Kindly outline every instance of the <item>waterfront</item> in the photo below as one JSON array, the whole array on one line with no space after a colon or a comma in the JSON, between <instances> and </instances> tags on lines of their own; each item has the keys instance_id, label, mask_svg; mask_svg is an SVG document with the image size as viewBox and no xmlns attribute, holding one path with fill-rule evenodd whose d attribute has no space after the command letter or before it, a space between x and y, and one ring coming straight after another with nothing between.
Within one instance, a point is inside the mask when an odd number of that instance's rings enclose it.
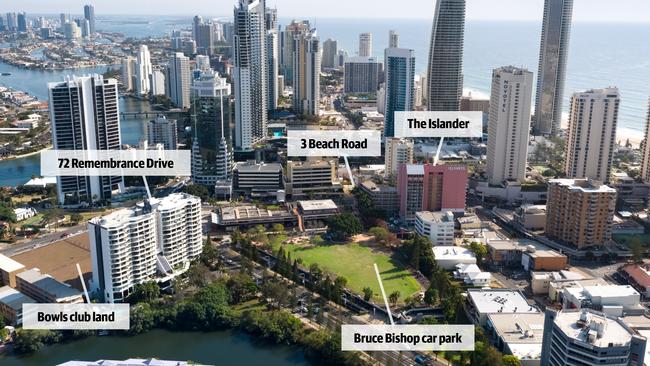
<instances>
[{"instance_id":1,"label":"waterfront","mask_svg":"<svg viewBox=\"0 0 650 366\"><path fill-rule=\"evenodd\" d=\"M0 366L49 366L72 360L94 361L100 359L156 358L161 359L190 361L213 365L252 365L279 366L310 366L301 350L292 347L264 344L241 332L229 331L204 333L182 332L173 332L161 330L153 330L141 335L130 337L93 337L77 341L49 346L31 355L23 357L4 356L0 358Z\"/></svg>"},{"instance_id":2,"label":"waterfront","mask_svg":"<svg viewBox=\"0 0 650 366\"><path fill-rule=\"evenodd\" d=\"M6 72L12 74L8 76L0 76L0 85L27 92L41 100L47 100L47 83L64 79L67 75L82 75L105 72L108 67L102 67L72 70L49 71L29 70L17 67L0 62L0 72ZM14 186L26 183L31 177L40 175L40 154L36 154L26 157L0 161L0 186ZM147 119L142 117L125 119L121 121L122 143L136 145L140 139L144 137ZM148 102L127 98L120 98L120 110L126 112L133 112L149 110Z\"/></svg>"}]
</instances>

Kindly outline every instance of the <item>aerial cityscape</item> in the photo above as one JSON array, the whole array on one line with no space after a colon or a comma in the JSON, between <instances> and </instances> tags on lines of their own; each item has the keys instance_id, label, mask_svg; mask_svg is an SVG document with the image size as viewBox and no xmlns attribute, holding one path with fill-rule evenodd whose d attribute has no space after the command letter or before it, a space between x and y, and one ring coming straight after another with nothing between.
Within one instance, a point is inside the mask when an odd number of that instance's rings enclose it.
<instances>
[{"instance_id":1,"label":"aerial cityscape","mask_svg":"<svg viewBox=\"0 0 650 366\"><path fill-rule=\"evenodd\" d=\"M525 366L600 365L650 366L650 46L650 8L640 0L621 5L601 0L492 0L434 0L404 5L382 0L365 4L365 14L354 13L361 2L309 6L293 0L223 0L209 6L193 0L173 5L143 1L125 9L126 1L7 1L0 5L0 366L345 365Z\"/></svg>"}]
</instances>

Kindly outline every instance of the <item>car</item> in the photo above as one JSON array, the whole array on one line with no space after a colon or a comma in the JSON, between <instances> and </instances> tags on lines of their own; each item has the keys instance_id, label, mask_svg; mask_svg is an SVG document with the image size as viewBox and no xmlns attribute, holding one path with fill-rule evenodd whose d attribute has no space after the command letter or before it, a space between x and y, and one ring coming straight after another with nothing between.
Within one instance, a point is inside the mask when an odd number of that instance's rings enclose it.
<instances>
[{"instance_id":1,"label":"car","mask_svg":"<svg viewBox=\"0 0 650 366\"><path fill-rule=\"evenodd\" d=\"M416 356L415 356L414 360L416 364L425 365L432 365L432 363L430 357L425 355L418 355Z\"/></svg>"}]
</instances>

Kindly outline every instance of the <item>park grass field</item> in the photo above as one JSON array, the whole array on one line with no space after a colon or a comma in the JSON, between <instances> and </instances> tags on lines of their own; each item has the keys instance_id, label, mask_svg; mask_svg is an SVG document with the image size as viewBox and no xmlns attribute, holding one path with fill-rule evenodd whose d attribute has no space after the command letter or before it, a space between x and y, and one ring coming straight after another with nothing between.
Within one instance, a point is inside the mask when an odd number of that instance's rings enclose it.
<instances>
[{"instance_id":1,"label":"park grass field","mask_svg":"<svg viewBox=\"0 0 650 366\"><path fill-rule=\"evenodd\" d=\"M374 250L370 247L354 243L349 244L327 245L318 246L295 244L285 244L284 249L290 253L292 259L301 259L303 267L308 268L312 263L317 263L320 268L326 272L345 277L348 281L346 287L359 294L363 294L363 288L370 287L373 291L373 300L382 302L380 290L373 264L377 263L387 296L394 291L400 291L400 302L420 291L421 287L408 269L398 260L382 252Z\"/></svg>"}]
</instances>

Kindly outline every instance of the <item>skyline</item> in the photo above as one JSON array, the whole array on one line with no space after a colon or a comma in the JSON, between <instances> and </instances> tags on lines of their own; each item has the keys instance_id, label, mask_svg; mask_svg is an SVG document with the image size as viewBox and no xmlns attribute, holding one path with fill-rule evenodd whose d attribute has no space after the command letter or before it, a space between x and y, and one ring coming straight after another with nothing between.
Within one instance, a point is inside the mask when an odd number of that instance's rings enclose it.
<instances>
[{"instance_id":1,"label":"skyline","mask_svg":"<svg viewBox=\"0 0 650 366\"><path fill-rule=\"evenodd\" d=\"M83 14L83 5L92 4L99 15L135 15L181 16L198 14L217 17L230 17L236 1L224 1L217 5L206 5L202 0L186 0L182 7L158 3L154 0L140 0L137 6L126 0L115 0L108 3L79 0L68 0L65 4L52 1L45 4L38 0L5 0L2 12L15 12L24 11L30 14L57 14L62 12L74 14ZM367 3L361 2L348 3L343 0L332 0L326 3L310 4L306 6L298 0L269 0L266 6L278 8L280 17L331 18L352 18L367 19L371 18L420 19L428 19L433 15L435 1L430 0L414 0L409 7L396 8L388 1L373 2L374 8L370 14ZM625 0L613 8L608 0L576 0L574 6L574 22L609 22L650 23L650 2L642 0ZM540 20L543 12L543 0L526 0L526 5L517 0L467 0L467 20L488 20L535 21ZM425 11L413 12L412 9L428 9ZM344 15L339 13L342 7L346 10Z\"/></svg>"}]
</instances>

